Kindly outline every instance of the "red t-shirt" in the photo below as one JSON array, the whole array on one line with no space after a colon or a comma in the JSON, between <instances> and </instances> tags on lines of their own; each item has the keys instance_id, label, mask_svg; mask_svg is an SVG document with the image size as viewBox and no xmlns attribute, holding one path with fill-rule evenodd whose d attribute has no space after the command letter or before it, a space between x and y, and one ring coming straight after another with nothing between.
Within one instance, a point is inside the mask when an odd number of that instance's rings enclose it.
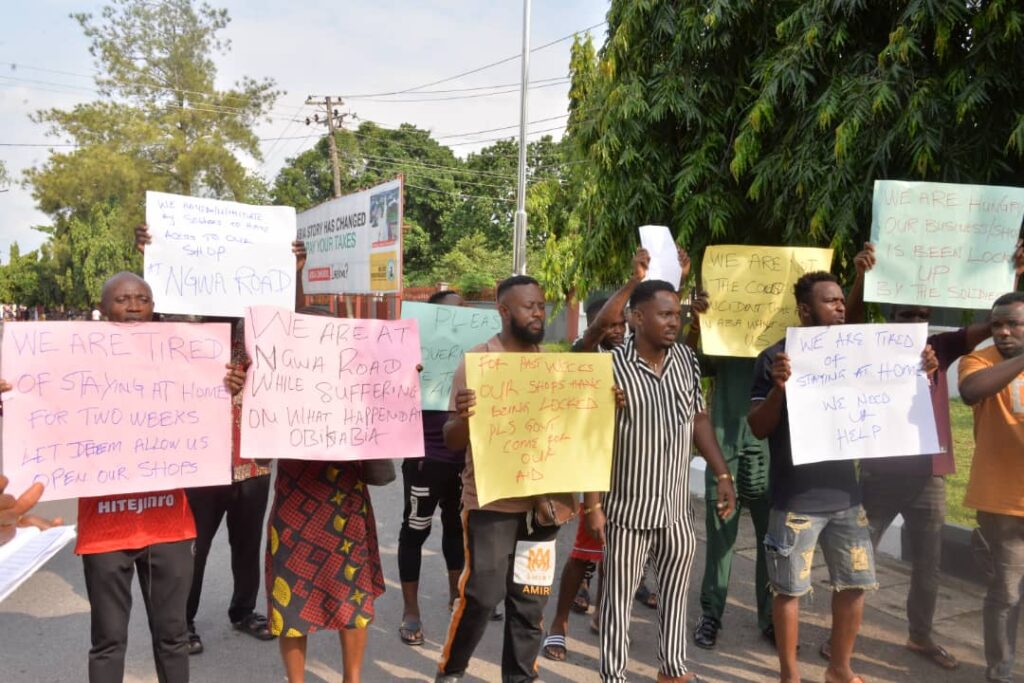
<instances>
[{"instance_id":1,"label":"red t-shirt","mask_svg":"<svg viewBox=\"0 0 1024 683\"><path fill-rule=\"evenodd\" d=\"M138 549L153 544L175 542L195 538L196 534L194 519L183 488L149 493L124 494L100 497L84 497L79 499L77 544L75 552L79 555Z\"/></svg>"}]
</instances>

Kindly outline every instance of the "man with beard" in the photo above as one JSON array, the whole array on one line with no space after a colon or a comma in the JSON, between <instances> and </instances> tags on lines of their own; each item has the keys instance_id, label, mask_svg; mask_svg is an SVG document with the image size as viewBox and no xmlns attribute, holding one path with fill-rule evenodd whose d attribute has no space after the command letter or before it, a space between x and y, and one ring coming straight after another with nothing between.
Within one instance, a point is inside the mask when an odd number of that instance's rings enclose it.
<instances>
[{"instance_id":1,"label":"man with beard","mask_svg":"<svg viewBox=\"0 0 1024 683\"><path fill-rule=\"evenodd\" d=\"M716 511L723 519L731 515L735 507L735 493L730 475L719 448L702 398L699 364L692 349L676 341L681 326L679 297L671 283L652 279L637 286L630 299L630 313L634 334L612 352L614 380L625 396L625 406L617 412L610 488L602 501L599 492L585 493L585 522L591 533L605 540L605 582L600 611L600 675L603 682L624 681L628 658L630 607L642 577L645 560L650 556L658 582L659 654L658 683L681 683L699 680L686 669L686 597L688 580L697 541L689 512L689 468L691 440L714 472L718 483Z\"/></svg>"},{"instance_id":2,"label":"man with beard","mask_svg":"<svg viewBox=\"0 0 1024 683\"><path fill-rule=\"evenodd\" d=\"M558 526L528 526L528 516L533 507L533 497L500 499L481 506L477 500L473 456L470 443L469 420L476 402L475 390L466 387L465 358L453 378L449 419L443 428L447 449L466 452L462 494L466 556L457 599L435 680L442 683L451 683L462 678L497 605L505 600L504 644L501 668L503 682L512 683L534 680L537 676L536 661L541 642L543 613L553 580L546 586L528 586L516 583L510 564L518 553L537 548L554 558L554 541ZM497 291L498 310L502 321L502 330L486 342L470 349L468 353L539 352L543 338L546 314L544 293L535 279L518 274L500 282Z\"/></svg>"},{"instance_id":3,"label":"man with beard","mask_svg":"<svg viewBox=\"0 0 1024 683\"><path fill-rule=\"evenodd\" d=\"M983 607L983 617L987 680L1002 683L1012 681L1021 598L1021 583L1024 578L1024 466L1020 457L1024 449L1024 292L1011 292L998 298L991 309L990 324L994 345L966 355L959 364L959 389L962 399L974 409L975 448L965 504L976 509L980 533L991 554L991 572Z\"/></svg>"},{"instance_id":4,"label":"man with beard","mask_svg":"<svg viewBox=\"0 0 1024 683\"><path fill-rule=\"evenodd\" d=\"M863 683L852 670L850 660L863 615L864 591L877 589L871 540L854 461L836 460L793 466L785 389L791 370L784 339L761 352L755 363L748 422L755 438L768 438L770 454L770 485L772 504L765 541L769 577L773 593L773 617L782 683L796 683L800 680L797 653L800 597L811 591L811 570L815 546L820 542L832 585L832 614L831 659L826 672L825 683ZM845 297L834 276L825 272L812 272L801 276L793 287L801 326L842 325L845 321ZM938 364L930 346L922 354L925 371L932 375Z\"/></svg>"}]
</instances>

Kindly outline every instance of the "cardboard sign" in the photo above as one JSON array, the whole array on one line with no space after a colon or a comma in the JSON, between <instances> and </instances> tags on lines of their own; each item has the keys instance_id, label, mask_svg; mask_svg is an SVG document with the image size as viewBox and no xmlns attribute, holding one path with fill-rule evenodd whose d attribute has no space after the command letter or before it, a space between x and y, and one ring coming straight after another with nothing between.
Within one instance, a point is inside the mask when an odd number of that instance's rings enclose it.
<instances>
[{"instance_id":1,"label":"cardboard sign","mask_svg":"<svg viewBox=\"0 0 1024 683\"><path fill-rule=\"evenodd\" d=\"M453 377L466 351L490 338L501 330L501 318L496 310L454 306L446 306L413 302L407 302L402 305L402 319L416 319L419 324L422 363L423 369L420 375L423 410L448 411Z\"/></svg>"},{"instance_id":2,"label":"cardboard sign","mask_svg":"<svg viewBox=\"0 0 1024 683\"><path fill-rule=\"evenodd\" d=\"M298 239L304 241L308 256L303 275L304 293L310 294L396 292L401 290L403 197L401 180L393 180L359 192L334 199L298 214Z\"/></svg>"},{"instance_id":3,"label":"cardboard sign","mask_svg":"<svg viewBox=\"0 0 1024 683\"><path fill-rule=\"evenodd\" d=\"M558 492L605 491L609 489L615 415L611 358L609 354L511 353L470 353L465 355L467 386L476 392L476 409L469 422L477 496L481 505L500 499Z\"/></svg>"},{"instance_id":4,"label":"cardboard sign","mask_svg":"<svg viewBox=\"0 0 1024 683\"><path fill-rule=\"evenodd\" d=\"M14 388L4 396L3 465L13 491L22 491L37 480L45 485L43 500L158 491L183 487L229 484L231 480L231 398L223 382L230 356L230 333L228 324L64 322L29 322L5 324L0 373Z\"/></svg>"},{"instance_id":5,"label":"cardboard sign","mask_svg":"<svg viewBox=\"0 0 1024 683\"><path fill-rule=\"evenodd\" d=\"M252 307L245 314L245 345L252 362L248 370L242 406L241 451L253 459L280 458L335 461L386 458L424 457L419 379L416 367L420 360L420 345L416 320L391 321L337 318L297 314L278 308Z\"/></svg>"},{"instance_id":6,"label":"cardboard sign","mask_svg":"<svg viewBox=\"0 0 1024 683\"><path fill-rule=\"evenodd\" d=\"M786 390L793 464L798 465L829 460L842 460L938 453L939 446L928 380L921 367L921 355L926 344L927 324L847 325L824 327L792 327L787 332L786 352L790 359L792 374L786 384Z\"/></svg>"},{"instance_id":7,"label":"cardboard sign","mask_svg":"<svg viewBox=\"0 0 1024 683\"><path fill-rule=\"evenodd\" d=\"M295 297L295 260L290 244L295 238L295 213L292 207L251 206L239 203L153 192L146 192L146 219L153 242L145 248L144 275L153 290L156 311L166 313L241 317L246 307L252 305L275 305L293 309Z\"/></svg>"},{"instance_id":8,"label":"cardboard sign","mask_svg":"<svg viewBox=\"0 0 1024 683\"><path fill-rule=\"evenodd\" d=\"M792 286L805 272L830 271L833 253L831 249L752 246L746 245L717 245L706 248L702 263L702 281L709 294L710 308L700 319L702 349L708 355L755 357L764 349L783 338L788 327L800 325Z\"/></svg>"},{"instance_id":9,"label":"cardboard sign","mask_svg":"<svg viewBox=\"0 0 1024 683\"><path fill-rule=\"evenodd\" d=\"M865 277L865 300L878 302L980 309L990 308L995 299L1015 288L1013 257L1024 214L1024 188L878 180L874 187L871 239L876 246L877 264Z\"/></svg>"}]
</instances>

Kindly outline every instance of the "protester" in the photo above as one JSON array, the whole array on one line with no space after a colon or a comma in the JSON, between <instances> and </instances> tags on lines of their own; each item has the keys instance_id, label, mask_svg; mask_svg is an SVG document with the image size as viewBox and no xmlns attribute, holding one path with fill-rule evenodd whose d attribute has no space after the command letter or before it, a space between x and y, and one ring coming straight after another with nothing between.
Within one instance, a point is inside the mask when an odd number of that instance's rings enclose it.
<instances>
[{"instance_id":1,"label":"protester","mask_svg":"<svg viewBox=\"0 0 1024 683\"><path fill-rule=\"evenodd\" d=\"M965 505L976 509L980 534L990 553L991 571L983 608L983 621L987 680L1002 683L1012 681L1021 601L1021 584L1024 579L1024 464L1020 461L1024 447L1024 292L1012 292L998 297L992 308L989 325L995 345L970 353L959 364L959 391L964 402L973 407L975 446Z\"/></svg>"},{"instance_id":2,"label":"protester","mask_svg":"<svg viewBox=\"0 0 1024 683\"><path fill-rule=\"evenodd\" d=\"M811 590L811 570L815 545L820 543L828 567L832 589L832 613L831 658L826 673L826 683L864 683L851 669L851 657L863 615L864 591L877 589L872 544L853 460L832 460L798 466L792 464L788 411L785 390L791 372L784 339L762 351L756 360L748 421L755 438L768 438L770 457L770 486L772 505L765 541L769 577L774 594L773 617L782 683L795 683L800 680L797 656L799 622L799 598ZM793 288L801 326L841 325L845 322L845 297L834 276L824 272L811 272L800 277ZM931 375L938 367L932 348L926 347L922 355L923 370Z\"/></svg>"},{"instance_id":3,"label":"protester","mask_svg":"<svg viewBox=\"0 0 1024 683\"><path fill-rule=\"evenodd\" d=\"M509 564L519 555L525 555L530 547L540 550L540 555L553 558L557 526L528 525L528 515L534 506L532 497L496 500L481 507L477 499L472 450L469 438L469 419L476 404L475 390L466 387L466 368L464 359L454 375L451 396L451 415L444 427L445 443L450 450L466 452L462 496L466 565L460 578L459 593L435 679L438 683L451 683L463 677L495 607L504 599L505 605L504 641L501 668L503 681L510 683L533 680L537 677L536 660L541 644L543 612L551 586L530 586L518 584ZM497 288L497 301L503 327L497 335L470 350L477 353L539 352L544 335L546 312L544 294L536 280L519 274L502 281Z\"/></svg>"},{"instance_id":4,"label":"protester","mask_svg":"<svg viewBox=\"0 0 1024 683\"><path fill-rule=\"evenodd\" d=\"M738 512L745 508L749 511L754 530L756 552L754 584L758 627L763 637L774 646L775 634L772 618L772 596L769 587L764 542L771 504L768 489L768 448L764 440L753 437L746 419L755 359L734 357L712 357L701 354L702 367L707 375L714 377L711 399L710 419L728 469L735 482ZM693 638L696 645L705 649L713 649L716 645L727 601L734 547L739 531L740 513L724 519L715 510L718 481L713 471L708 467L705 471L706 541L705 565L700 594L701 614L694 629ZM696 350L700 337L700 312L707 310L707 301L703 296L694 304L687 344Z\"/></svg>"},{"instance_id":5,"label":"protester","mask_svg":"<svg viewBox=\"0 0 1024 683\"><path fill-rule=\"evenodd\" d=\"M110 683L123 681L128 627L132 601L131 588L133 574L138 570L141 590L148 614L158 680L162 683L177 683L189 680L187 628L185 613L186 601L191 582L193 562L192 546L196 533L192 514L183 490L177 489L156 494L142 493L80 498L78 510L78 537L76 553L82 556L87 592L91 609L91 642L88 669L90 683ZM107 320L114 322L147 322L153 319L153 300L150 286L134 273L120 272L106 281L102 289L100 309ZM224 385L234 394L241 390L245 377L239 368L229 365Z\"/></svg>"},{"instance_id":6,"label":"protester","mask_svg":"<svg viewBox=\"0 0 1024 683\"><path fill-rule=\"evenodd\" d=\"M16 499L12 494L4 493L9 482L6 476L0 475L0 547L14 538L17 529L32 526L44 530L62 524L63 520L59 517L51 520L28 514L39 500L44 490L43 483L34 483ZM0 393L11 391L11 385L0 379Z\"/></svg>"},{"instance_id":7,"label":"protester","mask_svg":"<svg viewBox=\"0 0 1024 683\"><path fill-rule=\"evenodd\" d=\"M424 641L418 596L423 544L430 534L435 509L440 507L442 528L442 551L448 572L449 608L453 606L458 590L458 580L464 566L463 532L461 515L462 473L465 462L465 450L451 451L444 443L443 428L449 417L448 411L422 411L425 457L420 459L405 459L402 464L404 499L403 519L399 535L397 555L404 607L399 632L401 640L408 645L422 645ZM431 304L458 306L466 305L461 296L452 291L438 291L427 300Z\"/></svg>"},{"instance_id":8,"label":"protester","mask_svg":"<svg viewBox=\"0 0 1024 683\"><path fill-rule=\"evenodd\" d=\"M659 586L659 682L699 680L686 668L686 591L696 543L689 512L689 466L691 438L718 479L716 512L725 519L732 514L735 506L735 494L729 473L716 442L703 402L698 361L690 348L675 342L681 327L679 298L672 284L655 280L640 283L631 294L630 308L634 334L612 352L615 381L625 395L625 406L617 412L611 485L602 503L600 493L585 493L585 514L587 527L605 540L605 587L601 605L600 638L600 673L602 681L624 681L628 657L630 608L648 554L652 559Z\"/></svg>"}]
</instances>

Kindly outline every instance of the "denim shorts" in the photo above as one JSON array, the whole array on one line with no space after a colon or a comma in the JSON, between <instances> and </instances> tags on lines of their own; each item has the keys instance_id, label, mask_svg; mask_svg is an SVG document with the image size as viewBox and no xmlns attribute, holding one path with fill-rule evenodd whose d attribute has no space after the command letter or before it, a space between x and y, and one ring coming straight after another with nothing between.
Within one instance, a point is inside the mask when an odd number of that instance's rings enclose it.
<instances>
[{"instance_id":1,"label":"denim shorts","mask_svg":"<svg viewBox=\"0 0 1024 683\"><path fill-rule=\"evenodd\" d=\"M811 590L811 573L815 547L819 542L829 571L832 590L837 591L852 589L873 590L877 588L873 552L867 517L862 506L857 506L833 513L803 513L782 511L773 508L770 512L768 529L764 540L769 578L774 593L789 596L802 596Z\"/></svg>"}]
</instances>

